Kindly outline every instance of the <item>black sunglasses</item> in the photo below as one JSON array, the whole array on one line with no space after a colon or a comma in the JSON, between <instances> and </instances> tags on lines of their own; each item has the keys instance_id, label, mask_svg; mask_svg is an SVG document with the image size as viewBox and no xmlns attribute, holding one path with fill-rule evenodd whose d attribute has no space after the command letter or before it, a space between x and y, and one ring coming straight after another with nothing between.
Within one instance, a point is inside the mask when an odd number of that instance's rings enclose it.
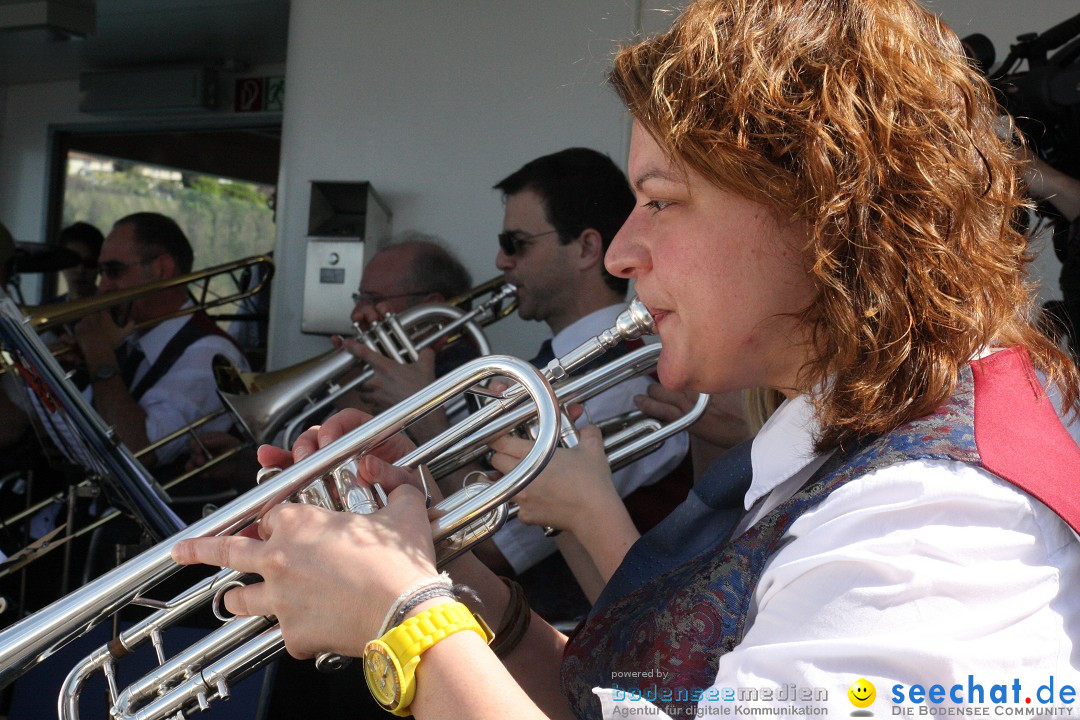
<instances>
[{"instance_id":1,"label":"black sunglasses","mask_svg":"<svg viewBox=\"0 0 1080 720\"><path fill-rule=\"evenodd\" d=\"M499 245L504 254L508 256L513 256L522 250L533 239L559 232L556 230L553 230L531 235L523 235L516 231L505 231L498 234L498 239Z\"/></svg>"}]
</instances>

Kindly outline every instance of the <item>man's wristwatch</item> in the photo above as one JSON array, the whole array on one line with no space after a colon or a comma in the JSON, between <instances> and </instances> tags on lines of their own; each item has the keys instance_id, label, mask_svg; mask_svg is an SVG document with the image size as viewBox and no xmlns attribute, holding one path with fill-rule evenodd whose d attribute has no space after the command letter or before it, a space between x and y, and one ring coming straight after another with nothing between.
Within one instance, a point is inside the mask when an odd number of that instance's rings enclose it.
<instances>
[{"instance_id":1,"label":"man's wristwatch","mask_svg":"<svg viewBox=\"0 0 1080 720\"><path fill-rule=\"evenodd\" d=\"M94 369L90 376L91 383L109 379L119 374L119 368L113 364L103 364Z\"/></svg>"},{"instance_id":2,"label":"man's wristwatch","mask_svg":"<svg viewBox=\"0 0 1080 720\"><path fill-rule=\"evenodd\" d=\"M368 687L376 701L386 710L397 716L408 716L415 691L415 672L423 653L440 641L459 631L472 630L490 643L494 634L479 615L475 615L461 602L447 602L422 612L386 632L382 637L367 644L363 656L364 673Z\"/></svg>"}]
</instances>

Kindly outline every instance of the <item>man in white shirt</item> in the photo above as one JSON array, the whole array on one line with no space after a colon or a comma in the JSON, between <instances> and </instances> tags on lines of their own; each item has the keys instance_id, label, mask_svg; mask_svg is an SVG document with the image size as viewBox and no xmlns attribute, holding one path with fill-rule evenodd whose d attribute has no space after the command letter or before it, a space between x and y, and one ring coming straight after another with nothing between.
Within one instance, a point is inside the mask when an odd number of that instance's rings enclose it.
<instances>
[{"instance_id":1,"label":"man in white shirt","mask_svg":"<svg viewBox=\"0 0 1080 720\"><path fill-rule=\"evenodd\" d=\"M541 366L612 326L617 315L625 308L628 281L607 273L603 260L607 247L633 207L634 199L624 173L605 155L587 148L571 148L532 160L494 186L503 193L505 211L496 264L507 281L518 286L518 313L523 319L546 322L553 335L534 362ZM686 455L689 441L684 433L669 439L661 449L615 473L613 480L623 498L639 488L652 485L671 473ZM528 527L514 520L494 537L495 546L516 573L523 572L553 553L557 545L537 527ZM634 410L633 396L645 393L650 381L646 376L629 380L587 401L579 425L597 422ZM615 359L617 352L603 359Z\"/></svg>"},{"instance_id":2,"label":"man in white shirt","mask_svg":"<svg viewBox=\"0 0 1080 720\"><path fill-rule=\"evenodd\" d=\"M136 451L220 408L212 366L213 358L220 353L241 370L249 367L239 347L201 311L146 326L191 304L185 286L179 286L140 297L119 312L119 321L108 311L87 316L76 325L75 333L90 379L89 396L95 408L129 448ZM186 236L172 219L156 213L135 213L117 221L103 244L99 260L102 293L135 287L190 273L194 257ZM188 442L181 437L141 459L144 464L158 469L182 459ZM203 429L226 430L231 424L231 418L222 415Z\"/></svg>"}]
</instances>

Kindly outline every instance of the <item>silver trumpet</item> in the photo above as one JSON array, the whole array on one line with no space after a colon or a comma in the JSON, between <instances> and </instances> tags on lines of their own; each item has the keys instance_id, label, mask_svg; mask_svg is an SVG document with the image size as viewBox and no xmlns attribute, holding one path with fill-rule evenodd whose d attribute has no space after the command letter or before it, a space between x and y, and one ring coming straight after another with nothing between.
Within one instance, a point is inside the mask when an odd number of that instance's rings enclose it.
<instances>
[{"instance_id":1,"label":"silver trumpet","mask_svg":"<svg viewBox=\"0 0 1080 720\"><path fill-rule=\"evenodd\" d=\"M644 305L635 299L619 317L615 327L549 363L543 372L555 391L560 407L585 401L627 380L652 371L656 366L661 350L660 343L643 346L588 373L573 375L620 343L655 333L654 321ZM610 418L599 424L604 435L604 445L612 472L659 448L667 438L684 430L698 420L707 408L708 396L702 393L693 407L682 417L666 425L637 413L618 418ZM470 418L459 424L471 423L472 429L467 437L444 452L428 466L435 477L443 477L483 456L494 439L516 428L526 435L533 436L528 426L529 414L525 408L501 415L490 422L481 423ZM573 448L578 442L577 430L564 412L561 416L560 445Z\"/></svg>"},{"instance_id":2,"label":"silver trumpet","mask_svg":"<svg viewBox=\"0 0 1080 720\"><path fill-rule=\"evenodd\" d=\"M229 686L284 649L279 633L266 618L244 618L231 623L169 662L161 650L161 630L239 579L225 570L164 605L141 599L150 588L179 569L169 554L179 540L236 533L265 514L273 505L293 499L322 501L343 510L356 495L348 485L351 463L442 404L494 376L510 376L516 383L512 391L483 409L491 417L530 401L540 427L532 450L513 471L479 493L471 492L465 500L452 496L435 508L442 513L431 522L438 557L444 562L465 549L462 543L485 536L469 528L478 522L490 526L489 512L505 503L540 472L558 443L558 409L552 390L541 374L525 361L505 356L489 356L466 364L304 460L280 472L207 517L38 612L0 632L0 686L5 685L130 602L163 608L126 632L80 664L70 673L57 706L61 718L78 718L78 697L88 673L100 668L105 673L114 705L122 698L129 699L130 717L181 718L189 709L206 707L211 699L228 696ZM162 664L157 673L136 688L151 688L153 710L136 708L147 703L140 689L138 701L127 691L120 693L115 687L115 661L147 639L156 646ZM453 427L426 445L427 450L397 461L397 466L414 467L433 458L463 437L462 430ZM231 654L214 664L203 664L235 647ZM239 646L255 633L260 633L255 640Z\"/></svg>"},{"instance_id":3,"label":"silver trumpet","mask_svg":"<svg viewBox=\"0 0 1080 720\"><path fill-rule=\"evenodd\" d=\"M245 383L249 386L247 392L229 392L219 387L219 395L256 444L271 442L279 431L284 428L283 447L289 447L304 429L319 419L341 395L369 380L374 373L370 368L348 381L339 383L338 379L350 370L359 366L362 362L342 347L318 357L281 370L251 376ZM507 315L505 306L516 307L514 285L489 282L448 303L418 305L396 314L389 314L366 331L357 333L356 338L372 349L399 362L416 362L419 351L443 339L470 338L482 355L491 354L491 348L481 328ZM491 296L468 311L454 303L475 300L480 292L490 292ZM226 368L219 368L220 374L237 375Z\"/></svg>"},{"instance_id":4,"label":"silver trumpet","mask_svg":"<svg viewBox=\"0 0 1080 720\"><path fill-rule=\"evenodd\" d=\"M207 601L216 608L223 591L245 580L237 573L226 568L164 604L142 599L145 592L178 569L169 556L177 540L234 533L260 518L273 504L292 500L361 513L374 511L378 504L371 491L356 480L355 464L363 455L436 408L465 392L481 393L490 401L468 418L394 463L400 467L424 468L486 426L501 424L500 417L511 413L515 420L509 427L528 424L535 444L514 470L493 483L475 483L437 504L431 524L440 566L497 530L508 515L507 502L543 469L565 430L557 399L546 377L564 377L568 367L580 367L624 339L635 338L652 328L651 316L638 304L623 312L616 326L540 372L524 361L495 355L470 362L304 460L278 473L264 473L259 485L206 518L37 613L0 632L0 686L8 683L71 639L83 633L125 605L137 603L159 609L80 662L68 675L57 705L60 718L76 720L81 690L90 675L101 669L109 686L112 718L180 719L196 709L204 710L216 699L229 697L230 688L285 649L273 618L249 617L235 619L180 653L166 659L161 639L164 630ZM115 681L117 660L148 640L158 653L159 668L122 690ZM514 384L498 395L479 388L479 383L494 376L508 377ZM319 661L331 667L338 658L324 655Z\"/></svg>"}]
</instances>

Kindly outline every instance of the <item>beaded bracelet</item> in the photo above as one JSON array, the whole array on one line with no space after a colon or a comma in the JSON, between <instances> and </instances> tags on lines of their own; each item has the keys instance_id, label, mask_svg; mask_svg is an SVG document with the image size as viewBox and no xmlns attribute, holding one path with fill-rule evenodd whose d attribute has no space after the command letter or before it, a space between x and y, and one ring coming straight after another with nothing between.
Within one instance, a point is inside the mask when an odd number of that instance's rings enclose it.
<instances>
[{"instance_id":1,"label":"beaded bracelet","mask_svg":"<svg viewBox=\"0 0 1080 720\"><path fill-rule=\"evenodd\" d=\"M400 605L389 625L388 629L400 625L408 613L425 601L438 597L444 597L454 600L458 599L452 588L445 587L442 583L437 585L429 585L418 590L406 598Z\"/></svg>"},{"instance_id":2,"label":"beaded bracelet","mask_svg":"<svg viewBox=\"0 0 1080 720\"><path fill-rule=\"evenodd\" d=\"M391 628L397 625L399 621L395 621L399 614L403 617L405 613L400 610L415 595L438 589L436 594L429 595L427 599L434 597L444 596L456 599L453 589L453 584L448 574L444 572L434 579L425 580L417 583L402 592L388 610L376 637L381 637ZM411 607L415 607L418 603L414 603Z\"/></svg>"}]
</instances>

